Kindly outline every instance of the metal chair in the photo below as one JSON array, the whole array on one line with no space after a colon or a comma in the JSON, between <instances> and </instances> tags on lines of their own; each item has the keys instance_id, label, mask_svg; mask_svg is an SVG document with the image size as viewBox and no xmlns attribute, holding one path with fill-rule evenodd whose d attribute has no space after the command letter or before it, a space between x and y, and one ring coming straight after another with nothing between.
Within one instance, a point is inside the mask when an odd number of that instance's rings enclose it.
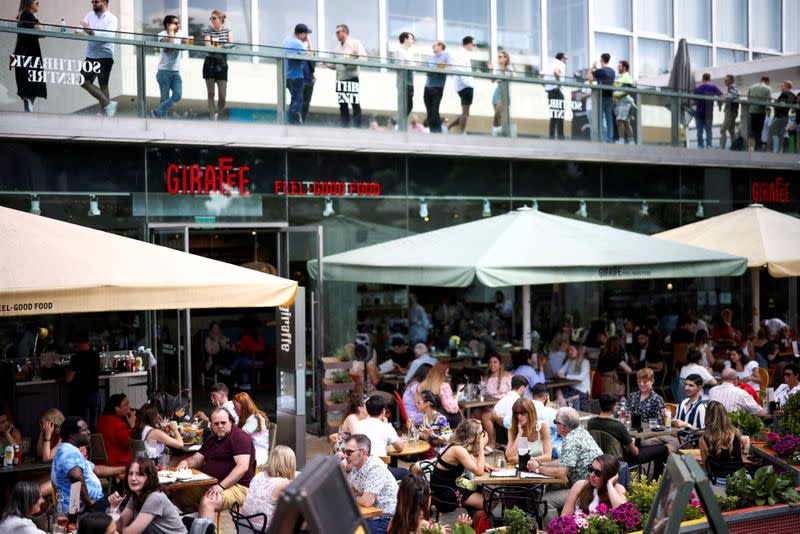
<instances>
[{"instance_id":1,"label":"metal chair","mask_svg":"<svg viewBox=\"0 0 800 534\"><path fill-rule=\"evenodd\" d=\"M228 510L230 514L235 527L237 534L241 532L248 534L256 533L257 534L262 534L266 531L267 517L265 513L258 513L246 516L240 513L238 503L233 503ZM253 522L254 519L259 519L262 526L258 527Z\"/></svg>"},{"instance_id":2,"label":"metal chair","mask_svg":"<svg viewBox=\"0 0 800 534\"><path fill-rule=\"evenodd\" d=\"M431 511L431 517L438 522L440 513L438 508L435 504L436 501L449 506L460 507L459 503L443 499L439 496L436 496L437 489L450 489L434 484L430 484L431 489L431 493L434 497L434 504L430 507ZM422 461L418 464L422 472L422 475L430 482L433 471L435 468L435 461Z\"/></svg>"},{"instance_id":3,"label":"metal chair","mask_svg":"<svg viewBox=\"0 0 800 534\"><path fill-rule=\"evenodd\" d=\"M492 528L505 525L503 517L506 510L517 507L525 511L536 520L539 528L543 528L543 520L548 511L548 503L542 499L542 486L525 487L521 486L484 486L483 490L484 502L484 512L489 519ZM499 515L494 512L499 509Z\"/></svg>"}]
</instances>

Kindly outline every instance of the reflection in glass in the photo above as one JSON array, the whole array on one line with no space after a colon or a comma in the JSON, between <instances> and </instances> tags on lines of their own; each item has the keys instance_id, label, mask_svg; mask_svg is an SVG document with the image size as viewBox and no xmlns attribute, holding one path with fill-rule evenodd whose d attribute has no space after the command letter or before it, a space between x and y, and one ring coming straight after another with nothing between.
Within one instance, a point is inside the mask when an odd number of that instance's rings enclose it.
<instances>
[{"instance_id":1,"label":"reflection in glass","mask_svg":"<svg viewBox=\"0 0 800 534\"><path fill-rule=\"evenodd\" d=\"M531 65L540 71L542 65L540 55L541 23L540 0L497 0L498 38L498 47L510 52L513 58L514 63L518 65Z\"/></svg>"},{"instance_id":2,"label":"reflection in glass","mask_svg":"<svg viewBox=\"0 0 800 534\"><path fill-rule=\"evenodd\" d=\"M328 49L333 51L339 44L334 31L336 26L340 24L348 24L352 38L361 41L369 56L379 56L379 40L378 29L379 25L378 4L377 0L363 0L358 3L358 9L353 9L353 2L349 0L325 0L326 35L324 37Z\"/></svg>"},{"instance_id":3,"label":"reflection in glass","mask_svg":"<svg viewBox=\"0 0 800 534\"><path fill-rule=\"evenodd\" d=\"M672 36L673 32L672 0L637 0L637 19L639 32L647 32L658 33Z\"/></svg>"},{"instance_id":4,"label":"reflection in glass","mask_svg":"<svg viewBox=\"0 0 800 534\"><path fill-rule=\"evenodd\" d=\"M715 36L717 42L732 43L747 47L747 0L727 0L724 2L717 2L715 12L716 31Z\"/></svg>"},{"instance_id":5,"label":"reflection in glass","mask_svg":"<svg viewBox=\"0 0 800 534\"><path fill-rule=\"evenodd\" d=\"M586 0L565 0L548 4L548 49L550 53L550 58L543 58L543 64L547 66L558 51L567 53L570 63L568 71L570 74L588 67L589 62L588 53L588 38L587 25L588 9Z\"/></svg>"},{"instance_id":6,"label":"reflection in glass","mask_svg":"<svg viewBox=\"0 0 800 534\"><path fill-rule=\"evenodd\" d=\"M621 60L626 60L631 61L630 54L630 38L625 36L595 32L595 48L599 54L607 52L611 54L612 61L610 66L615 69L617 64Z\"/></svg>"},{"instance_id":7,"label":"reflection in glass","mask_svg":"<svg viewBox=\"0 0 800 534\"><path fill-rule=\"evenodd\" d=\"M631 31L631 22L632 18L631 9L631 0L608 0L598 4L595 13L595 21L599 26L615 28L626 31Z\"/></svg>"},{"instance_id":8,"label":"reflection in glass","mask_svg":"<svg viewBox=\"0 0 800 534\"><path fill-rule=\"evenodd\" d=\"M786 31L785 40L785 48L784 53L795 53L800 52L800 32L796 31ZM788 21L795 21L800 20L800 2L784 2L785 16L785 20ZM787 22L787 29L790 24Z\"/></svg>"},{"instance_id":9,"label":"reflection in glass","mask_svg":"<svg viewBox=\"0 0 800 534\"><path fill-rule=\"evenodd\" d=\"M710 65L709 59L710 53L710 47L689 44L688 46L691 68L704 68Z\"/></svg>"},{"instance_id":10,"label":"reflection in glass","mask_svg":"<svg viewBox=\"0 0 800 534\"><path fill-rule=\"evenodd\" d=\"M387 0L389 41L395 43L399 34L404 31L409 31L415 35L417 41L432 41L436 39L436 2L428 0Z\"/></svg>"},{"instance_id":11,"label":"reflection in glass","mask_svg":"<svg viewBox=\"0 0 800 534\"><path fill-rule=\"evenodd\" d=\"M677 18L678 23L677 32L678 36L682 37L698 39L710 41L711 37L711 0L676 0Z\"/></svg>"},{"instance_id":12,"label":"reflection in glass","mask_svg":"<svg viewBox=\"0 0 800 534\"><path fill-rule=\"evenodd\" d=\"M753 40L753 47L761 49L781 50L781 0L763 0L759 2L752 5L753 12L752 22ZM798 20L795 19L795 26Z\"/></svg>"},{"instance_id":13,"label":"reflection in glass","mask_svg":"<svg viewBox=\"0 0 800 534\"><path fill-rule=\"evenodd\" d=\"M201 36L203 29L209 26L210 13L215 10L221 10L226 14L225 26L230 29L234 43L252 43L251 26L251 0L190 0L189 5L189 20L187 33L196 37Z\"/></svg>"},{"instance_id":14,"label":"reflection in glass","mask_svg":"<svg viewBox=\"0 0 800 534\"><path fill-rule=\"evenodd\" d=\"M488 48L489 42L489 0L444 0L444 42L454 45L461 42L462 37L469 35L474 36L476 48Z\"/></svg>"},{"instance_id":15,"label":"reflection in glass","mask_svg":"<svg viewBox=\"0 0 800 534\"><path fill-rule=\"evenodd\" d=\"M167 14L180 16L180 4L179 0L142 0L134 3L134 31L138 33L153 34L157 34L163 30L163 19Z\"/></svg>"},{"instance_id":16,"label":"reflection in glass","mask_svg":"<svg viewBox=\"0 0 800 534\"><path fill-rule=\"evenodd\" d=\"M717 58L716 65L723 65L743 62L747 60L747 52L742 50L735 50L731 49L717 48Z\"/></svg>"},{"instance_id":17,"label":"reflection in glass","mask_svg":"<svg viewBox=\"0 0 800 534\"><path fill-rule=\"evenodd\" d=\"M278 0L257 0L259 16L259 44L265 46L280 46L284 38L292 33L295 25L301 22L307 24L312 31L311 38L315 48L319 48L321 40L320 29L316 28L317 12L316 7L318 3L314 0L293 0L289 2Z\"/></svg>"},{"instance_id":18,"label":"reflection in glass","mask_svg":"<svg viewBox=\"0 0 800 534\"><path fill-rule=\"evenodd\" d=\"M640 38L638 41L638 57L637 61L638 67L638 72L640 76L653 76L668 73L671 67L672 58L671 45L670 41L662 41Z\"/></svg>"}]
</instances>

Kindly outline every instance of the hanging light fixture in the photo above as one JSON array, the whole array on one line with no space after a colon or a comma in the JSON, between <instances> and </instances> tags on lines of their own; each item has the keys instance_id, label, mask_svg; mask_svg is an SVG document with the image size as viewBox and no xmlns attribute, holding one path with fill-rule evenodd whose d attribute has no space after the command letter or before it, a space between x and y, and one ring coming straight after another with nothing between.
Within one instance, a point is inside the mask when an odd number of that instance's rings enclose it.
<instances>
[{"instance_id":1,"label":"hanging light fixture","mask_svg":"<svg viewBox=\"0 0 800 534\"><path fill-rule=\"evenodd\" d=\"M97 216L101 215L101 211L99 207L99 203L98 199L96 195L90 195L90 204L89 209L87 215L90 216Z\"/></svg>"},{"instance_id":2,"label":"hanging light fixture","mask_svg":"<svg viewBox=\"0 0 800 534\"><path fill-rule=\"evenodd\" d=\"M483 205L482 216L485 217L491 217L492 214L490 201L488 199L484 199L483 201Z\"/></svg>"},{"instance_id":3,"label":"hanging light fixture","mask_svg":"<svg viewBox=\"0 0 800 534\"><path fill-rule=\"evenodd\" d=\"M648 201L642 201L641 208L640 206L639 214L643 217L645 217L649 215L649 206L647 202Z\"/></svg>"},{"instance_id":4,"label":"hanging light fixture","mask_svg":"<svg viewBox=\"0 0 800 534\"><path fill-rule=\"evenodd\" d=\"M704 207L702 202L698 202L697 209L695 214L697 219L698 218L704 218L705 216L704 211Z\"/></svg>"},{"instance_id":5,"label":"hanging light fixture","mask_svg":"<svg viewBox=\"0 0 800 534\"><path fill-rule=\"evenodd\" d=\"M586 201L582 200L579 203L579 207L575 214L583 218L587 218L588 216L587 204Z\"/></svg>"},{"instance_id":6,"label":"hanging light fixture","mask_svg":"<svg viewBox=\"0 0 800 534\"><path fill-rule=\"evenodd\" d=\"M326 197L324 201L324 205L323 216L327 217L334 214L335 213L332 200L330 197Z\"/></svg>"},{"instance_id":7,"label":"hanging light fixture","mask_svg":"<svg viewBox=\"0 0 800 534\"><path fill-rule=\"evenodd\" d=\"M424 198L420 199L419 216L426 222L427 222L431 219L429 219L429 214L426 200Z\"/></svg>"},{"instance_id":8,"label":"hanging light fixture","mask_svg":"<svg viewBox=\"0 0 800 534\"><path fill-rule=\"evenodd\" d=\"M41 215L40 202L38 195L34 194L31 196L31 200L30 213L36 215Z\"/></svg>"}]
</instances>

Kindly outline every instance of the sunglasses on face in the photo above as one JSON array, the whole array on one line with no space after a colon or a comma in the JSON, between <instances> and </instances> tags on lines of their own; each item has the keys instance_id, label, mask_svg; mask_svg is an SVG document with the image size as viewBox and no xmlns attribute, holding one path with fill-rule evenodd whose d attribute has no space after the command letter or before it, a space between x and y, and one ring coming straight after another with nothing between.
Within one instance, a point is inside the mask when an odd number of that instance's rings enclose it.
<instances>
[{"instance_id":1,"label":"sunglasses on face","mask_svg":"<svg viewBox=\"0 0 800 534\"><path fill-rule=\"evenodd\" d=\"M592 466L590 465L588 468L588 473L593 473L598 477L602 477L602 471L598 469L596 469Z\"/></svg>"},{"instance_id":2,"label":"sunglasses on face","mask_svg":"<svg viewBox=\"0 0 800 534\"><path fill-rule=\"evenodd\" d=\"M359 450L360 449L343 449L343 451L344 455L349 457L351 455Z\"/></svg>"}]
</instances>

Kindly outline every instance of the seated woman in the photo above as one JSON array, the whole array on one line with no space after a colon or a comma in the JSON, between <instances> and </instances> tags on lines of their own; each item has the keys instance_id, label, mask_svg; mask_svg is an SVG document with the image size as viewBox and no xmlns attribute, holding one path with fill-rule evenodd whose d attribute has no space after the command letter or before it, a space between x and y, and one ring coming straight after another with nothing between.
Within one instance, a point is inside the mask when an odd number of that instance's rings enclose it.
<instances>
[{"instance_id":1,"label":"seated woman","mask_svg":"<svg viewBox=\"0 0 800 534\"><path fill-rule=\"evenodd\" d=\"M740 434L739 430L731 425L726 409L720 402L710 401L706 404L705 425L704 433L699 443L701 457L708 473L715 479L716 485L724 486L727 476L743 467L742 453L749 449L749 438Z\"/></svg>"},{"instance_id":2,"label":"seated woman","mask_svg":"<svg viewBox=\"0 0 800 534\"><path fill-rule=\"evenodd\" d=\"M422 414L417 410L416 401L416 394L420 385L427 377L432 367L430 364L421 364L418 368L407 384L403 392L402 398L406 413L409 422L419 425L422 420Z\"/></svg>"},{"instance_id":3,"label":"seated woman","mask_svg":"<svg viewBox=\"0 0 800 534\"><path fill-rule=\"evenodd\" d=\"M754 359L752 360L742 352L738 350L730 350L728 353L728 359L725 363L725 368L733 368L737 373L740 382L747 384L757 393L760 391L761 379L758 362Z\"/></svg>"},{"instance_id":4,"label":"seated woman","mask_svg":"<svg viewBox=\"0 0 800 534\"><path fill-rule=\"evenodd\" d=\"M552 445L549 426L547 422L538 420L535 406L531 400L523 397L514 402L512 409L512 418L508 443L505 454L508 463L516 463L518 459L518 451L517 438L522 437L527 438L530 449L530 458L543 462L552 461Z\"/></svg>"},{"instance_id":5,"label":"seated woman","mask_svg":"<svg viewBox=\"0 0 800 534\"><path fill-rule=\"evenodd\" d=\"M65 418L61 411L55 408L50 408L42 416L40 420L40 433L37 442L37 455L46 463L52 462L55 451L61 441L60 436L60 427Z\"/></svg>"},{"instance_id":6,"label":"seated woman","mask_svg":"<svg viewBox=\"0 0 800 534\"><path fill-rule=\"evenodd\" d=\"M267 462L265 470L255 475L250 483L248 493L241 509L241 514L247 516L262 513L266 515L266 525L263 525L263 519L259 517L250 519L256 529L267 529L274 515L278 499L286 486L294 479L296 470L296 458L293 450L283 445L278 445L271 453Z\"/></svg>"},{"instance_id":7,"label":"seated woman","mask_svg":"<svg viewBox=\"0 0 800 534\"><path fill-rule=\"evenodd\" d=\"M126 466L133 458L130 445L130 437L132 428L135 424L135 416L131 411L129 401L126 394L112 394L106 403L103 412L98 418L96 432L102 434L108 458L108 466Z\"/></svg>"},{"instance_id":8,"label":"seated woman","mask_svg":"<svg viewBox=\"0 0 800 534\"><path fill-rule=\"evenodd\" d=\"M234 409L239 417L239 421L237 426L249 434L253 440L256 454L256 465L259 466L266 464L269 454L269 446L270 442L269 429L269 420L267 414L258 408L250 396L244 392L239 392L233 396Z\"/></svg>"},{"instance_id":9,"label":"seated woman","mask_svg":"<svg viewBox=\"0 0 800 534\"><path fill-rule=\"evenodd\" d=\"M145 531L153 533L180 532L186 532L180 516L180 511L162 491L158 478L157 468L153 462L146 458L137 457L128 466L126 470L124 484L129 497L127 505L121 513L119 519L119 530L125 534L140 534ZM115 498L111 496L109 500L112 506L119 506L123 498ZM83 534L83 523L79 530Z\"/></svg>"},{"instance_id":10,"label":"seated woman","mask_svg":"<svg viewBox=\"0 0 800 534\"><path fill-rule=\"evenodd\" d=\"M14 425L11 413L6 406L0 406L0 445L4 450L7 445L17 445L22 446L22 438L20 430Z\"/></svg>"},{"instance_id":11,"label":"seated woman","mask_svg":"<svg viewBox=\"0 0 800 534\"><path fill-rule=\"evenodd\" d=\"M595 458L590 465L587 479L578 481L570 490L561 513L562 516L570 516L580 512L584 515L592 514L600 504L605 504L610 510L627 502L626 493L624 487L617 483L619 476L619 460L611 454L604 454Z\"/></svg>"},{"instance_id":12,"label":"seated woman","mask_svg":"<svg viewBox=\"0 0 800 534\"><path fill-rule=\"evenodd\" d=\"M489 356L487 372L481 378L481 391L484 396L491 398L499 399L506 395L512 388L511 383L512 374L504 368L500 356L495 354ZM492 416L493 412L493 406L485 406L472 409L472 413L475 418L482 421L483 428L487 431L489 447L493 449L496 445L496 439L494 425Z\"/></svg>"},{"instance_id":13,"label":"seated woman","mask_svg":"<svg viewBox=\"0 0 800 534\"><path fill-rule=\"evenodd\" d=\"M438 456L431 474L430 481L433 498L433 502L441 513L450 513L460 505L472 510L474 519L482 512L484 498L478 488L467 488L458 485L457 479L467 470L476 475L482 475L487 471L493 471L493 467L487 465L484 454L484 448L488 442L488 435L482 428L481 423L475 419L466 419L459 424L446 447Z\"/></svg>"},{"instance_id":14,"label":"seated woman","mask_svg":"<svg viewBox=\"0 0 800 534\"><path fill-rule=\"evenodd\" d=\"M431 491L427 480L422 476L418 476L411 474L402 479L399 484L396 509L387 529L387 534L419 534L423 526L427 526L427 520L429 516L431 501Z\"/></svg>"},{"instance_id":15,"label":"seated woman","mask_svg":"<svg viewBox=\"0 0 800 534\"><path fill-rule=\"evenodd\" d=\"M39 514L44 501L40 494L39 484L33 481L19 481L14 486L9 497L8 503L0 516L0 532L7 534L45 534L32 521L33 516Z\"/></svg>"},{"instance_id":16,"label":"seated woman","mask_svg":"<svg viewBox=\"0 0 800 534\"><path fill-rule=\"evenodd\" d=\"M437 445L443 442L442 435L450 433L450 428L448 420L445 416L438 412L439 402L437 395L427 390L417 394L417 408L423 415L422 422L419 428L420 437L433 445Z\"/></svg>"},{"instance_id":17,"label":"seated woman","mask_svg":"<svg viewBox=\"0 0 800 534\"><path fill-rule=\"evenodd\" d=\"M601 374L603 378L603 392L619 395L625 395L625 388L626 380L620 380L620 375L626 376L632 373L633 371L626 361L624 347L618 337L612 336L607 340L600 353L597 365L597 372Z\"/></svg>"},{"instance_id":18,"label":"seated woman","mask_svg":"<svg viewBox=\"0 0 800 534\"><path fill-rule=\"evenodd\" d=\"M214 321L209 326L208 334L205 340L204 346L208 359L205 363L206 370L210 370L214 366L226 369L232 364L235 358L235 349L228 338L223 334L222 329L218 322Z\"/></svg>"},{"instance_id":19,"label":"seated woman","mask_svg":"<svg viewBox=\"0 0 800 534\"><path fill-rule=\"evenodd\" d=\"M259 361L265 350L264 338L258 332L258 322L250 321L244 328L243 335L239 343L239 350L242 354L237 356L230 367L230 371L237 379L239 384L239 388L243 390L250 390L251 388L249 381L249 370L252 366L254 362Z\"/></svg>"},{"instance_id":20,"label":"seated woman","mask_svg":"<svg viewBox=\"0 0 800 534\"><path fill-rule=\"evenodd\" d=\"M588 396L590 388L590 362L585 356L584 348L580 345L577 344L568 346L566 353L566 360L559 370L555 374L556 377L561 379L576 380L580 382L577 384L563 387L558 389L556 393L557 400L566 400L573 399L571 405L575 410L585 411L588 404Z\"/></svg>"},{"instance_id":21,"label":"seated woman","mask_svg":"<svg viewBox=\"0 0 800 534\"><path fill-rule=\"evenodd\" d=\"M336 441L334 447L334 454L344 461L345 457L343 452L346 443L350 438L350 436L357 433L356 428L356 424L360 421L365 419L369 416L366 410L365 403L367 397L363 394L360 393L351 395L347 408L345 409L343 422L338 431Z\"/></svg>"},{"instance_id":22,"label":"seated woman","mask_svg":"<svg viewBox=\"0 0 800 534\"><path fill-rule=\"evenodd\" d=\"M82 534L117 534L117 524L110 515L100 512L90 512L81 517L78 526L78 531Z\"/></svg>"},{"instance_id":23,"label":"seated woman","mask_svg":"<svg viewBox=\"0 0 800 534\"><path fill-rule=\"evenodd\" d=\"M157 408L154 404L148 403L140 408L137 413L137 421L132 433L135 439L141 439L144 443L148 458L155 461L164 453L166 447L170 447L174 449L182 450L184 443L176 424L171 422L165 426L163 424Z\"/></svg>"}]
</instances>

